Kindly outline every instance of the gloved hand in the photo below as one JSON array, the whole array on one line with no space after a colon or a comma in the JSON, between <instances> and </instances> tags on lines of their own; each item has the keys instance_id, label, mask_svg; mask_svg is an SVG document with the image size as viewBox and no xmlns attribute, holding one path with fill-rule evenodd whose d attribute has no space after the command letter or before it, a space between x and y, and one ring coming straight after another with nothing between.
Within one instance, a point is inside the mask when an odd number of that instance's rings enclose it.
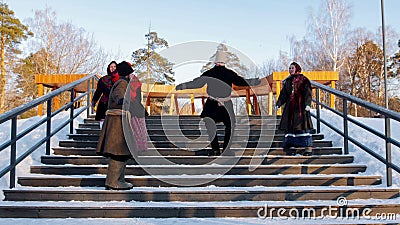
<instances>
[{"instance_id":1,"label":"gloved hand","mask_svg":"<svg viewBox=\"0 0 400 225\"><path fill-rule=\"evenodd\" d=\"M176 86L176 90L183 90L183 84L180 84Z\"/></svg>"},{"instance_id":2,"label":"gloved hand","mask_svg":"<svg viewBox=\"0 0 400 225\"><path fill-rule=\"evenodd\" d=\"M274 107L275 111L278 111L279 107L280 106L276 106Z\"/></svg>"},{"instance_id":3,"label":"gloved hand","mask_svg":"<svg viewBox=\"0 0 400 225\"><path fill-rule=\"evenodd\" d=\"M307 105L305 108L305 111L310 111L311 110L310 106Z\"/></svg>"}]
</instances>

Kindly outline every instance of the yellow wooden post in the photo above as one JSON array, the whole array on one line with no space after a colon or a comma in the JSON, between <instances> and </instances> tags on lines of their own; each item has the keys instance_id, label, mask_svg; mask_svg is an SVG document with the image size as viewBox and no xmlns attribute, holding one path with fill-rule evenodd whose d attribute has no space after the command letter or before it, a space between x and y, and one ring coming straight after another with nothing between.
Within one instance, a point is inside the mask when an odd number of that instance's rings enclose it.
<instances>
[{"instance_id":1,"label":"yellow wooden post","mask_svg":"<svg viewBox=\"0 0 400 225\"><path fill-rule=\"evenodd\" d=\"M252 115L251 108L250 94L250 90L248 89L246 89L246 103L248 115Z\"/></svg>"},{"instance_id":2,"label":"yellow wooden post","mask_svg":"<svg viewBox=\"0 0 400 225\"><path fill-rule=\"evenodd\" d=\"M39 97L43 96L44 92L44 85L42 84L38 84L38 97ZM38 116L42 116L43 114L43 104L39 104L38 107Z\"/></svg>"},{"instance_id":3,"label":"yellow wooden post","mask_svg":"<svg viewBox=\"0 0 400 225\"><path fill-rule=\"evenodd\" d=\"M333 109L335 109L335 96L332 94L330 94L330 107ZM331 81L331 88L335 89L335 81Z\"/></svg>"},{"instance_id":4,"label":"yellow wooden post","mask_svg":"<svg viewBox=\"0 0 400 225\"><path fill-rule=\"evenodd\" d=\"M175 94L171 94L170 99L170 103L169 114L172 115L173 115L174 103Z\"/></svg>"},{"instance_id":5,"label":"yellow wooden post","mask_svg":"<svg viewBox=\"0 0 400 225\"><path fill-rule=\"evenodd\" d=\"M192 115L195 115L195 107L194 102L195 100L193 92L191 95L190 93L191 103L191 107Z\"/></svg>"},{"instance_id":6,"label":"yellow wooden post","mask_svg":"<svg viewBox=\"0 0 400 225\"><path fill-rule=\"evenodd\" d=\"M60 100L59 96L55 96L53 99L53 109L54 111L59 109L60 107ZM57 86L55 86L54 85L53 90L57 90Z\"/></svg>"},{"instance_id":7,"label":"yellow wooden post","mask_svg":"<svg viewBox=\"0 0 400 225\"><path fill-rule=\"evenodd\" d=\"M176 110L178 116L179 114L179 107L178 102L176 94L173 98L174 99L174 103Z\"/></svg>"},{"instance_id":8,"label":"yellow wooden post","mask_svg":"<svg viewBox=\"0 0 400 225\"><path fill-rule=\"evenodd\" d=\"M281 86L281 82L282 81L278 80L276 82L276 99L278 99L280 94ZM281 109L280 107L276 113L277 115L281 115L282 113Z\"/></svg>"},{"instance_id":9,"label":"yellow wooden post","mask_svg":"<svg viewBox=\"0 0 400 225\"><path fill-rule=\"evenodd\" d=\"M273 93L272 91L268 93L268 115L272 115L273 113Z\"/></svg>"}]
</instances>

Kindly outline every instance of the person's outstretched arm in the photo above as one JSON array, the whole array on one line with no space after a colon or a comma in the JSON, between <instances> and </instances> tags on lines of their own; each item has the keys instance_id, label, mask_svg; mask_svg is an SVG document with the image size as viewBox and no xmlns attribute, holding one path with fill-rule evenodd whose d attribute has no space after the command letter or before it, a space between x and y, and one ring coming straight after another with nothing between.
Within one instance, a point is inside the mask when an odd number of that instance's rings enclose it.
<instances>
[{"instance_id":1,"label":"person's outstretched arm","mask_svg":"<svg viewBox=\"0 0 400 225\"><path fill-rule=\"evenodd\" d=\"M188 82L182 83L176 86L176 90L193 89L199 88L203 87L206 83L206 78L205 80L204 76L199 76L201 77L196 78L193 80Z\"/></svg>"},{"instance_id":2,"label":"person's outstretched arm","mask_svg":"<svg viewBox=\"0 0 400 225\"><path fill-rule=\"evenodd\" d=\"M236 73L233 71L232 70L233 78L233 84L237 86L256 86L260 84L261 82L262 81L258 78L252 78L246 79L240 76Z\"/></svg>"}]
</instances>

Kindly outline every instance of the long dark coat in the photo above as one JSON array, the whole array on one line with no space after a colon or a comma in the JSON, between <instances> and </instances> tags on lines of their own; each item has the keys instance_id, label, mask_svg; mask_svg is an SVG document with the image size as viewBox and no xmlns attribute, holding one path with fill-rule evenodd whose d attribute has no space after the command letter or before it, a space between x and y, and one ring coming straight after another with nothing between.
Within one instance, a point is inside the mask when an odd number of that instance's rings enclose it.
<instances>
[{"instance_id":1,"label":"long dark coat","mask_svg":"<svg viewBox=\"0 0 400 225\"><path fill-rule=\"evenodd\" d=\"M224 66L215 66L207 71L203 73L200 77L196 78L192 81L188 82L182 84L185 89L191 89L200 88L207 84L207 94L212 97L217 98L225 98L231 96L232 88L233 83L237 86L252 86L257 85L261 82L255 79L251 80L247 80L240 76L234 71L229 69ZM225 120L228 115L231 119L234 124L235 123L235 119L232 101L226 101L223 106L219 106L218 102L212 99L208 98L205 104L202 112L200 116L201 118L208 117L212 118L216 122L221 122Z\"/></svg>"},{"instance_id":2,"label":"long dark coat","mask_svg":"<svg viewBox=\"0 0 400 225\"><path fill-rule=\"evenodd\" d=\"M295 74L291 75L283 81L283 86L279 97L276 105L280 107L280 106L284 105L282 116L280 123L280 129L284 130L286 134L287 133L296 133L296 131L301 131L313 129L313 126L310 114L309 112L305 110L306 106L311 106L312 93L311 86L310 82L308 78L302 74Z\"/></svg>"},{"instance_id":3,"label":"long dark coat","mask_svg":"<svg viewBox=\"0 0 400 225\"><path fill-rule=\"evenodd\" d=\"M124 135L122 121L123 123L123 119L121 115L106 115L102 130L97 147L96 152L97 154L109 157L123 157L128 158L132 157L126 142ZM128 81L124 78L120 78L113 86L110 92L108 104L109 109L122 109L123 105L121 102L123 101L128 84ZM131 133L127 134L133 136L133 135L129 129L126 130Z\"/></svg>"},{"instance_id":4,"label":"long dark coat","mask_svg":"<svg viewBox=\"0 0 400 225\"><path fill-rule=\"evenodd\" d=\"M93 96L92 101L92 102L96 102L99 101L96 112L95 119L97 121L101 121L99 120L105 119L105 114L108 107L108 103L110 91L115 82L113 80L111 75L106 75L99 79L98 84L97 82L97 87Z\"/></svg>"}]
</instances>

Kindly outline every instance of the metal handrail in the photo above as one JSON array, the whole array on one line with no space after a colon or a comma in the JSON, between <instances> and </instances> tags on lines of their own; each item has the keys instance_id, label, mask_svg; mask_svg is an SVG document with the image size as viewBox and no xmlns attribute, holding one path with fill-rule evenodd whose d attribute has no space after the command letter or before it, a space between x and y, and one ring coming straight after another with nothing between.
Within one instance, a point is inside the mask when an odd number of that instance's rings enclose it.
<instances>
[{"instance_id":1,"label":"metal handrail","mask_svg":"<svg viewBox=\"0 0 400 225\"><path fill-rule=\"evenodd\" d=\"M45 143L46 143L46 155L50 155L50 138L62 129L69 124L70 126L70 134L73 134L73 120L86 110L87 116L91 115L89 111L90 107L90 97L94 90L94 84L97 77L95 74L91 74L64 86L30 102L6 112L0 115L0 124L11 120L11 136L10 140L0 145L0 152L9 147L10 147L10 164L8 165L0 171L0 178L10 172L10 189L15 187L16 166L32 153ZM37 122L21 132L17 133L17 118L25 112L43 103L47 103L47 116ZM16 155L17 141L24 137L32 131L46 123L46 136L35 143L26 151L21 154L17 159ZM52 112L52 103L54 98L65 92L70 92L71 96L70 100L67 104ZM54 129L51 126L52 118L59 113L66 109L70 109L70 118ZM81 94L75 98L75 87L84 83L87 82L87 91ZM86 106L80 108L74 112L74 103L86 97Z\"/></svg>"},{"instance_id":2,"label":"metal handrail","mask_svg":"<svg viewBox=\"0 0 400 225\"><path fill-rule=\"evenodd\" d=\"M392 138L390 130L390 120L394 120L400 122L400 114L394 111L369 102L332 88L313 81L311 81L312 86L316 89L316 98L312 100L316 105L316 113L310 113L316 119L317 125L317 132L320 132L321 122L344 138L344 154L348 154L349 142L350 142L357 146L378 160L386 165L386 186L392 186L392 170L394 170L400 174L400 167L392 163L391 144L400 147L400 141ZM385 132L384 134L348 116L348 102L350 102L380 114L384 116L385 128ZM383 157L351 136L348 131L349 122L368 131L373 135L385 140L386 155ZM343 131L321 118L320 111L322 107L330 111L343 118ZM320 91L322 90L327 93L334 95L335 97L343 100L342 112L329 106L329 104L326 104L320 101Z\"/></svg>"}]
</instances>

